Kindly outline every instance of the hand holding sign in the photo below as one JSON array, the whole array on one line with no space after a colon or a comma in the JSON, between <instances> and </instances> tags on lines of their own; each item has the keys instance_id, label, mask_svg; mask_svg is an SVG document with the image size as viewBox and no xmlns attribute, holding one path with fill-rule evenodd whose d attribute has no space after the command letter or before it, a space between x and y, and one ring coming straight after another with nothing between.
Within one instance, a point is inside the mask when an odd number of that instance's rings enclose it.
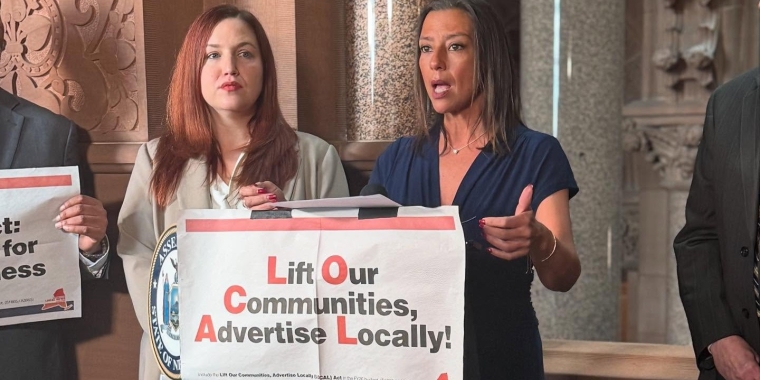
<instances>
[{"instance_id":1,"label":"hand holding sign","mask_svg":"<svg viewBox=\"0 0 760 380\"><path fill-rule=\"evenodd\" d=\"M531 205L533 190L533 185L528 185L522 192L517 205L514 216L482 218L480 224L486 241L493 246L487 250L494 256L507 260L511 260L528 255L532 247L534 247L542 232L546 227L536 220Z\"/></svg>"},{"instance_id":2,"label":"hand holding sign","mask_svg":"<svg viewBox=\"0 0 760 380\"><path fill-rule=\"evenodd\" d=\"M81 316L81 283L77 245L78 237L73 234L63 233L55 228L50 219L59 219L57 208L80 193L78 167L56 167L52 168L39 168L0 170L0 209L3 213L0 217L0 292L0 326ZM69 220L70 210L63 215Z\"/></svg>"},{"instance_id":3,"label":"hand holding sign","mask_svg":"<svg viewBox=\"0 0 760 380\"><path fill-rule=\"evenodd\" d=\"M92 253L100 247L100 241L104 238L108 221L106 212L101 202L94 198L82 195L78 195L66 201L60 208L61 212L55 219L55 227L69 233L79 234L78 246L80 250L86 253Z\"/></svg>"},{"instance_id":4,"label":"hand holding sign","mask_svg":"<svg viewBox=\"0 0 760 380\"><path fill-rule=\"evenodd\" d=\"M252 185L241 187L239 191L239 195L242 199L245 206L246 207L252 210L271 210L276 207L272 203L286 200L283 191L273 183L269 181L263 181Z\"/></svg>"}]
</instances>

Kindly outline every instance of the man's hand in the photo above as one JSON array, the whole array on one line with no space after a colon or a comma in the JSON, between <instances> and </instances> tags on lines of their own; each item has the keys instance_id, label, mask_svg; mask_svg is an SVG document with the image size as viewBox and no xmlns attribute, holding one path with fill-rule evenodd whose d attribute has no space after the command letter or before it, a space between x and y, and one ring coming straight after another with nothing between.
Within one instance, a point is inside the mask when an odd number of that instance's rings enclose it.
<instances>
[{"instance_id":1,"label":"man's hand","mask_svg":"<svg viewBox=\"0 0 760 380\"><path fill-rule=\"evenodd\" d=\"M78 245L80 250L85 253L92 253L100 249L100 241L104 238L108 221L106 212L101 202L94 198L82 195L78 195L66 201L60 208L60 213L55 220L55 227L69 233L74 233L79 235Z\"/></svg>"},{"instance_id":2,"label":"man's hand","mask_svg":"<svg viewBox=\"0 0 760 380\"><path fill-rule=\"evenodd\" d=\"M760 380L760 365L757 364L760 358L756 352L751 348L743 338L733 335L721 339L713 343L710 348L717 371L728 380Z\"/></svg>"}]
</instances>

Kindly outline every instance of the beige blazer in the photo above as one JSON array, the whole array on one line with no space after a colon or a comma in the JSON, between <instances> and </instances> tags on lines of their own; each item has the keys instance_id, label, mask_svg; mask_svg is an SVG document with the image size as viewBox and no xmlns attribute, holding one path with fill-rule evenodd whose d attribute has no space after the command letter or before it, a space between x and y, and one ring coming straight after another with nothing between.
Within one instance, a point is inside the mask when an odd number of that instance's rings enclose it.
<instances>
[{"instance_id":1,"label":"beige blazer","mask_svg":"<svg viewBox=\"0 0 760 380\"><path fill-rule=\"evenodd\" d=\"M185 209L211 209L209 186L207 182L207 163L201 159L193 159L188 162L174 198L165 209L158 208L149 192L149 184L153 169L153 161L158 143L157 138L140 147L118 219L120 235L116 250L123 261L126 280L135 311L143 332L140 349L139 380L158 380L161 372L155 360L150 343L147 300L150 264L156 244L165 228L176 223L181 211ZM299 164L297 174L281 188L288 200L299 200L348 196L348 187L342 164L335 148L317 137L297 131L299 146Z\"/></svg>"}]
</instances>

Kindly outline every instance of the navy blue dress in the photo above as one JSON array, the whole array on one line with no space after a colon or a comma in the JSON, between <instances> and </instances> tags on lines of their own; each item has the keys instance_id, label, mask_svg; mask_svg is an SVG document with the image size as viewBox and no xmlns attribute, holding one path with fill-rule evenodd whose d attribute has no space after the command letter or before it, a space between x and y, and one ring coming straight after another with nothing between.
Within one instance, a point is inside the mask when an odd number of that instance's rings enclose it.
<instances>
[{"instance_id":1,"label":"navy blue dress","mask_svg":"<svg viewBox=\"0 0 760 380\"><path fill-rule=\"evenodd\" d=\"M534 211L547 196L567 188L571 198L579 191L567 158L559 143L554 137L531 130L521 125L515 130L515 139L510 153L500 158L485 148L476 158L464 177L454 197L453 204L458 206L467 246L465 289L465 338L464 371L466 380L527 379L544 379L541 341L530 291L533 273L526 273L527 257L507 262L475 247L489 247L481 235L478 222L482 217L513 216L522 191L529 183L534 185L532 205ZM440 128L432 128L429 138L419 152L415 151L414 137L403 137L392 143L378 159L369 182L384 186L389 198L403 205L433 207L441 206L438 151Z\"/></svg>"}]
</instances>

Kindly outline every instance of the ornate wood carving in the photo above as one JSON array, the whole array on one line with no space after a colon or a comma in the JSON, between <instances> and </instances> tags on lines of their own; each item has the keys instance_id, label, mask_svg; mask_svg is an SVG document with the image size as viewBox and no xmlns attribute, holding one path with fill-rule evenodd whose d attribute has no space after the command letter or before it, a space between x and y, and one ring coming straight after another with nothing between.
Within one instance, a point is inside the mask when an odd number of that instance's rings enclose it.
<instances>
[{"instance_id":1,"label":"ornate wood carving","mask_svg":"<svg viewBox=\"0 0 760 380\"><path fill-rule=\"evenodd\" d=\"M139 99L145 97L145 86L138 84L138 72L136 44L135 5L133 0L5 0L0 3L0 18L3 28L4 48L0 56L0 87L67 117L89 132L94 141L110 140L103 135L115 132L137 133L146 128L138 122L141 112Z\"/></svg>"}]
</instances>

